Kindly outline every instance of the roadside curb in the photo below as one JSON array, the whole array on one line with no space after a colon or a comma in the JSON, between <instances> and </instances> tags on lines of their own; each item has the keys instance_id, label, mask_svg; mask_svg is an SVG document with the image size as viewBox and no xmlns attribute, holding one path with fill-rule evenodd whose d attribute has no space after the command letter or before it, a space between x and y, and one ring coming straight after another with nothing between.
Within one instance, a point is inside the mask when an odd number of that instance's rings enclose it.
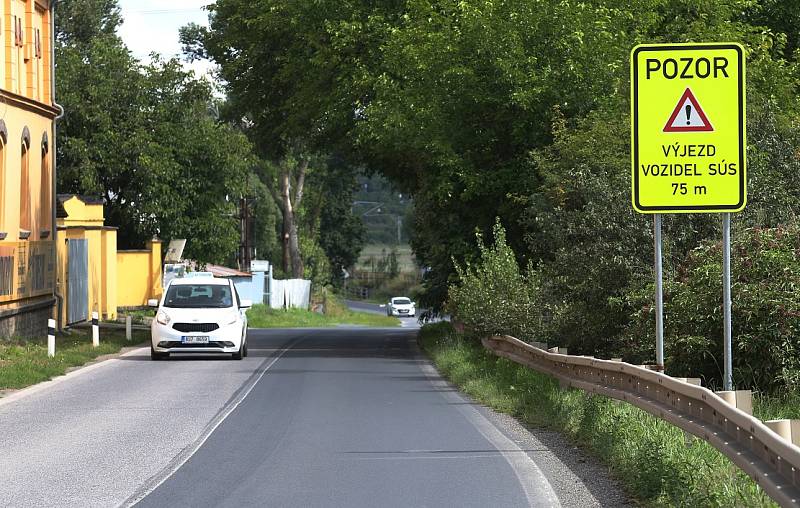
<instances>
[{"instance_id":1,"label":"roadside curb","mask_svg":"<svg viewBox=\"0 0 800 508\"><path fill-rule=\"evenodd\" d=\"M111 365L123 357L132 356L148 350L148 347L134 347L132 348L124 348L118 353L110 355L103 355L81 366L73 367L65 374L22 389L12 391L6 395L0 397L0 407L10 404L19 400L46 390L60 384L65 381L70 380L84 374L89 373L102 367Z\"/></svg>"}]
</instances>

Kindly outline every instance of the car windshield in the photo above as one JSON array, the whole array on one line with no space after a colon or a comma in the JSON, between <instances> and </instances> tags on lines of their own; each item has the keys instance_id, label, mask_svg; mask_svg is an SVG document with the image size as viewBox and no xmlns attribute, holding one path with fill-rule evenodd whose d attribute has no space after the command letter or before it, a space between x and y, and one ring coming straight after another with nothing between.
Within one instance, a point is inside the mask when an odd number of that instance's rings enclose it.
<instances>
[{"instance_id":1,"label":"car windshield","mask_svg":"<svg viewBox=\"0 0 800 508\"><path fill-rule=\"evenodd\" d=\"M168 290L164 302L164 307L175 308L223 308L232 307L233 301L230 286L211 284L199 284L190 284L172 285Z\"/></svg>"},{"instance_id":2,"label":"car windshield","mask_svg":"<svg viewBox=\"0 0 800 508\"><path fill-rule=\"evenodd\" d=\"M396 305L407 305L411 303L409 299L407 298L397 298L393 300L393 303Z\"/></svg>"}]
</instances>

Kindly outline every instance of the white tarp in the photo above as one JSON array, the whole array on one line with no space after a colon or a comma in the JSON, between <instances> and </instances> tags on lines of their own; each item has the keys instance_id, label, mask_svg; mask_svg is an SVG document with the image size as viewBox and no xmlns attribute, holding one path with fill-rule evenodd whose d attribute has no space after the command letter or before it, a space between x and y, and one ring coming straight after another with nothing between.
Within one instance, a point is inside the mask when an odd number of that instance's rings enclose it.
<instances>
[{"instance_id":1,"label":"white tarp","mask_svg":"<svg viewBox=\"0 0 800 508\"><path fill-rule=\"evenodd\" d=\"M289 308L299 308L308 309L310 305L311 287L311 281L300 279L278 280L272 279L271 284L270 307L274 309Z\"/></svg>"}]
</instances>

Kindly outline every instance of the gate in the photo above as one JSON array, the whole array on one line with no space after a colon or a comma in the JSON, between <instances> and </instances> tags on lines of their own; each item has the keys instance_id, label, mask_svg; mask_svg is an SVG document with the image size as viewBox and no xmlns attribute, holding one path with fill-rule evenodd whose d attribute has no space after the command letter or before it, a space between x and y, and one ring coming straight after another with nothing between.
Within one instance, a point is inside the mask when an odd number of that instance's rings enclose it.
<instances>
[{"instance_id":1,"label":"gate","mask_svg":"<svg viewBox=\"0 0 800 508\"><path fill-rule=\"evenodd\" d=\"M67 318L68 324L87 321L89 316L88 311L89 304L88 269L88 240L84 239L68 240L68 272Z\"/></svg>"}]
</instances>

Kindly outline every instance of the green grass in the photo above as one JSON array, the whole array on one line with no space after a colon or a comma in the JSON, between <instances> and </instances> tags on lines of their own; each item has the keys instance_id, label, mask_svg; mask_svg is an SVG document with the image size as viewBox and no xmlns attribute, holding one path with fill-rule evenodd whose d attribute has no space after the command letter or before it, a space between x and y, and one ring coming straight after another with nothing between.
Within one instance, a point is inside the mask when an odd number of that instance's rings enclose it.
<instances>
[{"instance_id":1,"label":"green grass","mask_svg":"<svg viewBox=\"0 0 800 508\"><path fill-rule=\"evenodd\" d=\"M156 309L149 308L147 309L140 309L121 311L119 314L123 320L125 315L131 315L133 323L140 323L144 322L144 318L151 318L155 317L156 313Z\"/></svg>"},{"instance_id":2,"label":"green grass","mask_svg":"<svg viewBox=\"0 0 800 508\"><path fill-rule=\"evenodd\" d=\"M255 305L247 313L250 328L292 328L315 327L332 327L342 324L359 325L375 327L395 327L400 325L399 319L381 315L344 310L333 315L329 314L322 314L300 309L279 310L271 309L263 305Z\"/></svg>"},{"instance_id":3,"label":"green grass","mask_svg":"<svg viewBox=\"0 0 800 508\"><path fill-rule=\"evenodd\" d=\"M70 335L61 335L56 338L56 355L52 358L47 357L47 346L45 341L0 341L0 390L23 388L65 374L68 368L83 365L102 355L117 353L124 347L140 344L149 339L149 331L135 330L133 340L129 342L125 339L124 330L111 330L101 329L99 348L93 348L91 342L91 332L82 330L76 331Z\"/></svg>"},{"instance_id":4,"label":"green grass","mask_svg":"<svg viewBox=\"0 0 800 508\"><path fill-rule=\"evenodd\" d=\"M555 379L490 354L475 339L469 340L454 332L448 322L425 326L420 335L421 345L443 375L477 401L514 416L530 425L559 430L607 463L632 496L648 506L681 506L704 507L733 506L763 507L776 506L753 481L732 464L727 458L703 441L693 439L688 446L682 431L630 405L573 389L561 389ZM775 410L773 402L761 404L761 411Z\"/></svg>"}]
</instances>

